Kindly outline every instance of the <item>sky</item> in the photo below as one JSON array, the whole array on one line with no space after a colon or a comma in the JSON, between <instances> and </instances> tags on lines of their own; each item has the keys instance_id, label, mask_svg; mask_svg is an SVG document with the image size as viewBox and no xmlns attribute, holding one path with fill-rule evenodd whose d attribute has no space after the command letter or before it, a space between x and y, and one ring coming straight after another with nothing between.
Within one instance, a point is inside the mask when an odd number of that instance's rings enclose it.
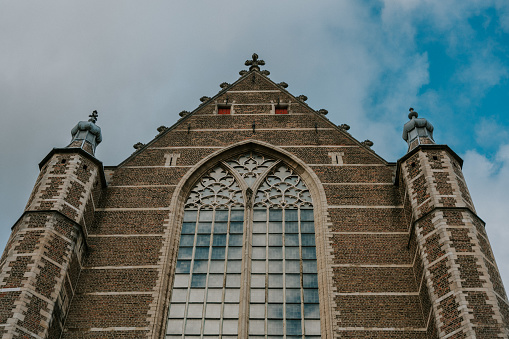
<instances>
[{"instance_id":1,"label":"sky","mask_svg":"<svg viewBox=\"0 0 509 339\"><path fill-rule=\"evenodd\" d=\"M126 0L96 1L0 1L0 248L4 248L12 226L22 213L38 174L38 164L53 147L64 147L70 142L70 130L80 120L87 120L92 110L98 110L103 139L95 154L106 166L117 165L134 151L132 145L138 142L147 143L157 135L157 127L174 125L181 110L193 111L199 104L201 96L213 96L220 90L219 83L237 81L246 61L254 51L265 61L272 81L289 83L288 90L295 95L305 94L312 109L328 109L328 119L337 124L349 123L351 134L360 141L370 138L374 143L373 150L391 163L406 154L406 144L401 138L403 124L407 121L408 108L412 107L435 126L434 136L437 143L448 145L465 160L463 170L478 214L484 220L505 285L509 288L509 207L509 113L509 2L505 0L444 0L314 1L292 0L244 2L240 1L156 1L145 2Z\"/></svg>"}]
</instances>

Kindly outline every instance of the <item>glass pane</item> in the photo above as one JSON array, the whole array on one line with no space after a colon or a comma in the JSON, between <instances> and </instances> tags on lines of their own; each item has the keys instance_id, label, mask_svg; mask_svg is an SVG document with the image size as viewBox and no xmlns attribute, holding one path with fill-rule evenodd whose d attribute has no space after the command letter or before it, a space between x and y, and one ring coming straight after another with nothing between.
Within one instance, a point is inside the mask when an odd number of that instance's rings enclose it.
<instances>
[{"instance_id":1,"label":"glass pane","mask_svg":"<svg viewBox=\"0 0 509 339\"><path fill-rule=\"evenodd\" d=\"M282 259L283 257L282 247L269 247L269 252L268 250L269 258L270 259Z\"/></svg>"},{"instance_id":2,"label":"glass pane","mask_svg":"<svg viewBox=\"0 0 509 339\"><path fill-rule=\"evenodd\" d=\"M214 226L214 234L226 234L227 232L227 223L223 223L223 222L220 223L216 222Z\"/></svg>"},{"instance_id":3,"label":"glass pane","mask_svg":"<svg viewBox=\"0 0 509 339\"><path fill-rule=\"evenodd\" d=\"M187 320L186 325L185 334L200 334L201 330L202 319L198 320Z\"/></svg>"},{"instance_id":4,"label":"glass pane","mask_svg":"<svg viewBox=\"0 0 509 339\"><path fill-rule=\"evenodd\" d=\"M227 274L226 281L226 286L229 287L240 287L240 281L241 275L239 274Z\"/></svg>"},{"instance_id":5,"label":"glass pane","mask_svg":"<svg viewBox=\"0 0 509 339\"><path fill-rule=\"evenodd\" d=\"M212 250L211 259L225 259L225 247L213 247Z\"/></svg>"},{"instance_id":6,"label":"glass pane","mask_svg":"<svg viewBox=\"0 0 509 339\"><path fill-rule=\"evenodd\" d=\"M299 248L300 247L285 247L285 258L288 259L296 259L296 260L300 259Z\"/></svg>"},{"instance_id":7,"label":"glass pane","mask_svg":"<svg viewBox=\"0 0 509 339\"><path fill-rule=\"evenodd\" d=\"M302 250L302 258L305 259L316 259L316 252L315 247L303 247Z\"/></svg>"},{"instance_id":8,"label":"glass pane","mask_svg":"<svg viewBox=\"0 0 509 339\"><path fill-rule=\"evenodd\" d=\"M269 237L269 246L282 246L282 235L280 234L270 234Z\"/></svg>"},{"instance_id":9,"label":"glass pane","mask_svg":"<svg viewBox=\"0 0 509 339\"><path fill-rule=\"evenodd\" d=\"M200 212L199 221L212 221L212 217L213 211L211 210L201 210Z\"/></svg>"},{"instance_id":10,"label":"glass pane","mask_svg":"<svg viewBox=\"0 0 509 339\"><path fill-rule=\"evenodd\" d=\"M275 335L282 335L283 333L283 321L281 320L268 320L267 327L268 327L267 331L270 336L270 334Z\"/></svg>"},{"instance_id":11,"label":"glass pane","mask_svg":"<svg viewBox=\"0 0 509 339\"><path fill-rule=\"evenodd\" d=\"M191 247L181 247L179 250L178 255L178 259L190 259L192 258L192 254L193 248Z\"/></svg>"},{"instance_id":12,"label":"glass pane","mask_svg":"<svg viewBox=\"0 0 509 339\"><path fill-rule=\"evenodd\" d=\"M195 222L189 223L184 222L182 228L182 234L194 234L195 232L196 224Z\"/></svg>"},{"instance_id":13,"label":"glass pane","mask_svg":"<svg viewBox=\"0 0 509 339\"><path fill-rule=\"evenodd\" d=\"M265 234L267 230L267 226L266 222L254 222L253 225L253 233L261 233Z\"/></svg>"},{"instance_id":14,"label":"glass pane","mask_svg":"<svg viewBox=\"0 0 509 339\"><path fill-rule=\"evenodd\" d=\"M303 260L303 272L306 273L312 273L316 274L317 272L317 264L315 260Z\"/></svg>"},{"instance_id":15,"label":"glass pane","mask_svg":"<svg viewBox=\"0 0 509 339\"><path fill-rule=\"evenodd\" d=\"M241 235L230 235L229 240L229 246L242 246L243 244L243 236Z\"/></svg>"},{"instance_id":16,"label":"glass pane","mask_svg":"<svg viewBox=\"0 0 509 339\"><path fill-rule=\"evenodd\" d=\"M241 271L241 261L239 260L234 260L236 261L229 260L227 264L227 272L230 273L240 273Z\"/></svg>"},{"instance_id":17,"label":"glass pane","mask_svg":"<svg viewBox=\"0 0 509 339\"><path fill-rule=\"evenodd\" d=\"M278 234L282 233L282 222L269 222L269 233L278 233Z\"/></svg>"},{"instance_id":18,"label":"glass pane","mask_svg":"<svg viewBox=\"0 0 509 339\"><path fill-rule=\"evenodd\" d=\"M255 209L254 212L254 221L266 221L266 209Z\"/></svg>"},{"instance_id":19,"label":"glass pane","mask_svg":"<svg viewBox=\"0 0 509 339\"><path fill-rule=\"evenodd\" d=\"M238 322L238 320L224 320L223 323L223 334L227 334L231 335L233 334L237 334Z\"/></svg>"},{"instance_id":20,"label":"glass pane","mask_svg":"<svg viewBox=\"0 0 509 339\"><path fill-rule=\"evenodd\" d=\"M252 245L255 246L266 246L266 235L264 234L254 234L253 236Z\"/></svg>"},{"instance_id":21,"label":"glass pane","mask_svg":"<svg viewBox=\"0 0 509 339\"><path fill-rule=\"evenodd\" d=\"M282 303L283 301L284 294L283 289L269 289L268 292L268 302L271 303Z\"/></svg>"},{"instance_id":22,"label":"glass pane","mask_svg":"<svg viewBox=\"0 0 509 339\"><path fill-rule=\"evenodd\" d=\"M175 277L174 283L174 287L185 287L187 288L189 284L189 275L187 274L176 274Z\"/></svg>"},{"instance_id":23,"label":"glass pane","mask_svg":"<svg viewBox=\"0 0 509 339\"><path fill-rule=\"evenodd\" d=\"M188 308L188 312L187 317L190 318L202 318L203 316L203 304L189 304Z\"/></svg>"},{"instance_id":24,"label":"glass pane","mask_svg":"<svg viewBox=\"0 0 509 339\"><path fill-rule=\"evenodd\" d=\"M265 289L251 289L251 303L261 303L265 302Z\"/></svg>"},{"instance_id":25,"label":"glass pane","mask_svg":"<svg viewBox=\"0 0 509 339\"><path fill-rule=\"evenodd\" d=\"M318 288L317 274L303 274L303 284L304 288Z\"/></svg>"},{"instance_id":26,"label":"glass pane","mask_svg":"<svg viewBox=\"0 0 509 339\"><path fill-rule=\"evenodd\" d=\"M315 235L313 234L303 234L301 235L302 239L302 246L315 246Z\"/></svg>"},{"instance_id":27,"label":"glass pane","mask_svg":"<svg viewBox=\"0 0 509 339\"><path fill-rule=\"evenodd\" d=\"M198 302L203 303L205 294L205 289L191 289L190 291L190 295L189 302Z\"/></svg>"},{"instance_id":28,"label":"glass pane","mask_svg":"<svg viewBox=\"0 0 509 339\"><path fill-rule=\"evenodd\" d=\"M253 260L252 263L252 273L265 273L266 271L266 262L264 261L259 261Z\"/></svg>"},{"instance_id":29,"label":"glass pane","mask_svg":"<svg viewBox=\"0 0 509 339\"><path fill-rule=\"evenodd\" d=\"M306 319L318 319L320 318L319 309L319 305L317 304L304 304L304 315Z\"/></svg>"},{"instance_id":30,"label":"glass pane","mask_svg":"<svg viewBox=\"0 0 509 339\"><path fill-rule=\"evenodd\" d=\"M238 318L239 316L239 305L237 304L225 304L224 307L224 318Z\"/></svg>"},{"instance_id":31,"label":"glass pane","mask_svg":"<svg viewBox=\"0 0 509 339\"><path fill-rule=\"evenodd\" d=\"M190 273L191 261L177 261L176 273Z\"/></svg>"},{"instance_id":32,"label":"glass pane","mask_svg":"<svg viewBox=\"0 0 509 339\"><path fill-rule=\"evenodd\" d=\"M307 303L317 303L319 302L319 298L318 289L306 289L305 287L304 292L304 302Z\"/></svg>"},{"instance_id":33,"label":"glass pane","mask_svg":"<svg viewBox=\"0 0 509 339\"><path fill-rule=\"evenodd\" d=\"M181 334L183 329L183 320L181 319L177 319L173 320L169 320L168 322L166 334Z\"/></svg>"},{"instance_id":34,"label":"glass pane","mask_svg":"<svg viewBox=\"0 0 509 339\"><path fill-rule=\"evenodd\" d=\"M265 333L265 321L263 320L251 320L249 323L249 333L252 334L259 334L261 335Z\"/></svg>"},{"instance_id":35,"label":"glass pane","mask_svg":"<svg viewBox=\"0 0 509 339\"><path fill-rule=\"evenodd\" d=\"M301 222L301 232L304 233L314 233L314 222Z\"/></svg>"},{"instance_id":36,"label":"glass pane","mask_svg":"<svg viewBox=\"0 0 509 339\"><path fill-rule=\"evenodd\" d=\"M213 238L213 246L226 246L226 235L220 234L215 234Z\"/></svg>"},{"instance_id":37,"label":"glass pane","mask_svg":"<svg viewBox=\"0 0 509 339\"><path fill-rule=\"evenodd\" d=\"M185 308L185 304L171 304L170 310L169 313L169 318L183 318L184 316Z\"/></svg>"},{"instance_id":38,"label":"glass pane","mask_svg":"<svg viewBox=\"0 0 509 339\"><path fill-rule=\"evenodd\" d=\"M286 260L285 265L285 272L288 273L300 273L300 261L296 260Z\"/></svg>"},{"instance_id":39,"label":"glass pane","mask_svg":"<svg viewBox=\"0 0 509 339\"><path fill-rule=\"evenodd\" d=\"M231 221L243 221L244 219L244 210L232 210L231 213Z\"/></svg>"},{"instance_id":40,"label":"glass pane","mask_svg":"<svg viewBox=\"0 0 509 339\"><path fill-rule=\"evenodd\" d=\"M264 318L265 316L265 305L263 304L251 304L250 307L250 318Z\"/></svg>"},{"instance_id":41,"label":"glass pane","mask_svg":"<svg viewBox=\"0 0 509 339\"><path fill-rule=\"evenodd\" d=\"M209 276L208 283L208 287L223 287L223 274L210 274Z\"/></svg>"},{"instance_id":42,"label":"glass pane","mask_svg":"<svg viewBox=\"0 0 509 339\"><path fill-rule=\"evenodd\" d=\"M278 209L272 209L270 210L269 211L269 220L272 221L282 221L282 210Z\"/></svg>"},{"instance_id":43,"label":"glass pane","mask_svg":"<svg viewBox=\"0 0 509 339\"><path fill-rule=\"evenodd\" d=\"M205 234L210 234L211 232L212 227L212 223L210 222L200 222L198 225L198 233Z\"/></svg>"},{"instance_id":44,"label":"glass pane","mask_svg":"<svg viewBox=\"0 0 509 339\"><path fill-rule=\"evenodd\" d=\"M206 260L196 260L194 261L193 270L193 274L196 273L207 273L208 269L208 261Z\"/></svg>"},{"instance_id":45,"label":"glass pane","mask_svg":"<svg viewBox=\"0 0 509 339\"><path fill-rule=\"evenodd\" d=\"M263 274L252 274L251 277L251 287L265 288L265 275Z\"/></svg>"},{"instance_id":46,"label":"glass pane","mask_svg":"<svg viewBox=\"0 0 509 339\"><path fill-rule=\"evenodd\" d=\"M191 235L182 234L181 237L180 242L180 246L193 246L194 244L194 235L195 234Z\"/></svg>"},{"instance_id":47,"label":"glass pane","mask_svg":"<svg viewBox=\"0 0 509 339\"><path fill-rule=\"evenodd\" d=\"M227 221L228 219L228 211L226 210L216 210L215 212L215 216L216 226L218 221Z\"/></svg>"},{"instance_id":48,"label":"glass pane","mask_svg":"<svg viewBox=\"0 0 509 339\"><path fill-rule=\"evenodd\" d=\"M243 233L243 222L231 222L230 225L230 233Z\"/></svg>"},{"instance_id":49,"label":"glass pane","mask_svg":"<svg viewBox=\"0 0 509 339\"><path fill-rule=\"evenodd\" d=\"M278 319L282 319L283 317L283 305L281 304L268 304L267 312L268 314L267 316L270 320L271 318Z\"/></svg>"},{"instance_id":50,"label":"glass pane","mask_svg":"<svg viewBox=\"0 0 509 339\"><path fill-rule=\"evenodd\" d=\"M187 287L186 285L186 289L180 289L174 288L172 292L172 294L171 303L180 302L186 302L187 294Z\"/></svg>"},{"instance_id":51,"label":"glass pane","mask_svg":"<svg viewBox=\"0 0 509 339\"><path fill-rule=\"evenodd\" d=\"M314 219L313 210L311 209L302 209L301 212L301 221L313 221Z\"/></svg>"},{"instance_id":52,"label":"glass pane","mask_svg":"<svg viewBox=\"0 0 509 339\"><path fill-rule=\"evenodd\" d=\"M302 318L301 313L301 304L287 304L286 307L286 318L289 319L300 319Z\"/></svg>"},{"instance_id":53,"label":"glass pane","mask_svg":"<svg viewBox=\"0 0 509 339\"><path fill-rule=\"evenodd\" d=\"M269 273L282 273L283 271L283 262L279 260L272 260L270 261L269 262Z\"/></svg>"},{"instance_id":54,"label":"glass pane","mask_svg":"<svg viewBox=\"0 0 509 339\"><path fill-rule=\"evenodd\" d=\"M227 288L225 291L225 302L232 302L237 303L239 302L240 294L240 290L238 289Z\"/></svg>"},{"instance_id":55,"label":"glass pane","mask_svg":"<svg viewBox=\"0 0 509 339\"><path fill-rule=\"evenodd\" d=\"M296 222L285 222L285 233L298 233L298 223Z\"/></svg>"},{"instance_id":56,"label":"glass pane","mask_svg":"<svg viewBox=\"0 0 509 339\"><path fill-rule=\"evenodd\" d=\"M298 221L298 210L294 209L289 209L285 210L285 221Z\"/></svg>"},{"instance_id":57,"label":"glass pane","mask_svg":"<svg viewBox=\"0 0 509 339\"><path fill-rule=\"evenodd\" d=\"M207 319L206 321L205 319L204 330L204 334L215 334L215 335L219 334L220 321L218 320L211 320Z\"/></svg>"},{"instance_id":58,"label":"glass pane","mask_svg":"<svg viewBox=\"0 0 509 339\"><path fill-rule=\"evenodd\" d=\"M228 252L228 259L242 259L242 247L229 247Z\"/></svg>"},{"instance_id":59,"label":"glass pane","mask_svg":"<svg viewBox=\"0 0 509 339\"><path fill-rule=\"evenodd\" d=\"M195 254L195 259L208 259L209 253L209 247L196 247Z\"/></svg>"},{"instance_id":60,"label":"glass pane","mask_svg":"<svg viewBox=\"0 0 509 339\"><path fill-rule=\"evenodd\" d=\"M206 274L193 274L191 282L191 287L205 287L206 281Z\"/></svg>"},{"instance_id":61,"label":"glass pane","mask_svg":"<svg viewBox=\"0 0 509 339\"><path fill-rule=\"evenodd\" d=\"M283 286L283 275L281 274L269 274L268 281L268 286L271 288L282 288Z\"/></svg>"},{"instance_id":62,"label":"glass pane","mask_svg":"<svg viewBox=\"0 0 509 339\"><path fill-rule=\"evenodd\" d=\"M184 221L194 221L195 223L197 216L197 211L193 210L186 210L184 214Z\"/></svg>"},{"instance_id":63,"label":"glass pane","mask_svg":"<svg viewBox=\"0 0 509 339\"><path fill-rule=\"evenodd\" d=\"M287 335L301 335L302 333L301 320L288 320L286 321L287 329Z\"/></svg>"},{"instance_id":64,"label":"glass pane","mask_svg":"<svg viewBox=\"0 0 509 339\"><path fill-rule=\"evenodd\" d=\"M196 246L209 246L210 244L210 235L198 235L197 238Z\"/></svg>"},{"instance_id":65,"label":"glass pane","mask_svg":"<svg viewBox=\"0 0 509 339\"><path fill-rule=\"evenodd\" d=\"M252 250L252 258L255 259L266 259L266 247L253 247Z\"/></svg>"},{"instance_id":66,"label":"glass pane","mask_svg":"<svg viewBox=\"0 0 509 339\"><path fill-rule=\"evenodd\" d=\"M306 337L307 339L307 335L320 335L320 321L318 320L305 320L305 331Z\"/></svg>"},{"instance_id":67,"label":"glass pane","mask_svg":"<svg viewBox=\"0 0 509 339\"><path fill-rule=\"evenodd\" d=\"M211 289L209 288L207 292L207 302L221 302L222 300L223 289Z\"/></svg>"},{"instance_id":68,"label":"glass pane","mask_svg":"<svg viewBox=\"0 0 509 339\"><path fill-rule=\"evenodd\" d=\"M210 264L210 273L224 273L225 269L225 262L223 261L212 260Z\"/></svg>"},{"instance_id":69,"label":"glass pane","mask_svg":"<svg viewBox=\"0 0 509 339\"><path fill-rule=\"evenodd\" d=\"M299 246L299 241L298 234L285 234L285 246Z\"/></svg>"},{"instance_id":70,"label":"glass pane","mask_svg":"<svg viewBox=\"0 0 509 339\"><path fill-rule=\"evenodd\" d=\"M287 288L300 288L301 284L300 283L300 274L286 274L285 279L285 284Z\"/></svg>"},{"instance_id":71,"label":"glass pane","mask_svg":"<svg viewBox=\"0 0 509 339\"><path fill-rule=\"evenodd\" d=\"M299 289L286 289L285 292L286 298L286 302L289 303L300 303L301 301L301 290Z\"/></svg>"}]
</instances>

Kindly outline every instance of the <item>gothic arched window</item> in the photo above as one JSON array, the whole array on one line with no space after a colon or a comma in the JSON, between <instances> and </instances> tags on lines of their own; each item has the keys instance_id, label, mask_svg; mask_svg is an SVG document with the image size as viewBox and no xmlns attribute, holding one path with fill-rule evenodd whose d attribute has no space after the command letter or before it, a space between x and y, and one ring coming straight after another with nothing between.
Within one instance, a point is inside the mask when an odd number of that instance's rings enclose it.
<instances>
[{"instance_id":1,"label":"gothic arched window","mask_svg":"<svg viewBox=\"0 0 509 339\"><path fill-rule=\"evenodd\" d=\"M248 329L249 338L319 338L320 330L317 271L312 200L308 189L300 177L284 163L250 151L220 163L205 174L195 185L186 201L175 275L168 317L167 338L237 338L239 327ZM248 314L244 316L242 310L244 304Z\"/></svg>"}]
</instances>

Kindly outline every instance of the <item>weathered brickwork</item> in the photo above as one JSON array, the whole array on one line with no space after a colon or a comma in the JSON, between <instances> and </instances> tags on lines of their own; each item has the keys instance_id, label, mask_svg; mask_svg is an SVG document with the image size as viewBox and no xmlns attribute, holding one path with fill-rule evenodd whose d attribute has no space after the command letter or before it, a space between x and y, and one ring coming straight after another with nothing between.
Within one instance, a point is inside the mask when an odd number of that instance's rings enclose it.
<instances>
[{"instance_id":1,"label":"weathered brickwork","mask_svg":"<svg viewBox=\"0 0 509 339\"><path fill-rule=\"evenodd\" d=\"M461 170L461 160L445 146L434 145L432 140L423 136L397 165L386 162L368 147L369 143L361 143L257 70L253 70L181 119L172 127L160 130L158 135L120 164L103 170L102 164L93 157L93 145L78 140L64 149L54 149L44 161L24 214L16 224L0 263L0 338L164 338L185 202L196 180L219 161L252 151L284 162L305 181L313 201L320 311L321 338L492 338L509 334L503 330L509 319L509 305L482 222L476 215ZM249 290L242 292L239 338L247 338ZM218 104L230 106L230 115L218 115ZM285 105L289 114L274 114L277 103ZM246 192L246 205L251 203Z\"/></svg>"}]
</instances>

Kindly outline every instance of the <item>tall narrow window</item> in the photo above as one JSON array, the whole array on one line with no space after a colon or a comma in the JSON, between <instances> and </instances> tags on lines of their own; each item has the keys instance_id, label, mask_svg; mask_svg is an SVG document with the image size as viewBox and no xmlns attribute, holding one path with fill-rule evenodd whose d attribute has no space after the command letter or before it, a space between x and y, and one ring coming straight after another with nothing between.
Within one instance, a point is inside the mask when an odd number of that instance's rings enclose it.
<instances>
[{"instance_id":1,"label":"tall narrow window","mask_svg":"<svg viewBox=\"0 0 509 339\"><path fill-rule=\"evenodd\" d=\"M178 253L177 264L167 327L167 338L197 338L210 335L217 337L222 334L222 338L237 338L238 322L242 249L244 225L244 207L242 193L234 178L221 167L217 166L213 169L195 185L186 203Z\"/></svg>"},{"instance_id":2,"label":"tall narrow window","mask_svg":"<svg viewBox=\"0 0 509 339\"><path fill-rule=\"evenodd\" d=\"M282 162L250 151L234 157L210 170L193 188L186 202L167 328L167 338L236 338L239 333L238 322L248 324L249 338L320 338L320 330L317 269L315 243L314 220L312 200L308 189L300 177L289 167ZM244 302L250 313L243 316L239 305ZM248 289L245 294L248 300L240 300L241 289ZM242 184L235 182L234 175L227 170L235 172ZM253 247L245 249L242 245L248 243ZM242 192L241 186L254 193ZM245 215L249 219L251 224L244 223ZM242 254L250 250L251 256Z\"/></svg>"}]
</instances>

